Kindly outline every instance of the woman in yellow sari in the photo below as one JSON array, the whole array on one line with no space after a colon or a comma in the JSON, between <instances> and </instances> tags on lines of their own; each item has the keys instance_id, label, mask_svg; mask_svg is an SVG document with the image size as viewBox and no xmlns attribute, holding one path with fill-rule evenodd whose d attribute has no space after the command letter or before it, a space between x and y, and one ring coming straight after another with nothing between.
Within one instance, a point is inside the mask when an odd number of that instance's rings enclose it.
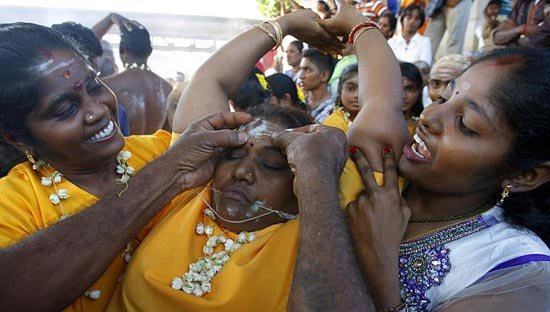
<instances>
[{"instance_id":1,"label":"woman in yellow sari","mask_svg":"<svg viewBox=\"0 0 550 312\"><path fill-rule=\"evenodd\" d=\"M182 202L154 228L135 254L124 277L120 291L120 302L111 306L111 310L158 310L169 311L182 310L205 311L286 311L297 252L299 222L295 219L303 217L302 211L313 211L327 229L316 243L321 254L331 245L344 253L351 250L351 244L340 244L348 237L338 201L338 178L345 160L345 137L342 131L333 128L311 125L295 130L304 135L301 140L287 140L288 131L282 130L311 124L312 120L302 112L280 107L270 107L251 112L254 118L242 131L247 132L250 139L243 147L226 150L216 165L213 180L207 187L199 189L192 200ZM316 15L312 11L299 10L274 21L263 23L232 40L216 53L199 69L182 96L175 119L175 131L183 131L190 121L208 114L228 110L227 100L237 90L248 71L263 54L274 47L286 33L317 44L340 47L339 41L325 33L315 21ZM352 266L353 279L343 280L335 276L326 282L343 291L356 291L361 279L352 255L340 259L320 257L312 262L323 262L327 267L341 262L343 271ZM336 224L339 231L329 230Z\"/></svg>"},{"instance_id":2,"label":"woman in yellow sari","mask_svg":"<svg viewBox=\"0 0 550 312\"><path fill-rule=\"evenodd\" d=\"M26 23L0 24L0 111L0 146L17 156L15 163L1 164L12 169L0 181L0 280L0 311L103 311L108 304L133 250L148 231L144 227L178 194L187 190L208 180L211 175L209 160L218 147L238 146L242 143L237 132L222 129L237 127L251 120L248 114L222 114L197 121L168 152L171 136L162 130L152 135L123 138L117 126L116 96L98 77L84 56L57 32L47 27Z\"/></svg>"}]
</instances>

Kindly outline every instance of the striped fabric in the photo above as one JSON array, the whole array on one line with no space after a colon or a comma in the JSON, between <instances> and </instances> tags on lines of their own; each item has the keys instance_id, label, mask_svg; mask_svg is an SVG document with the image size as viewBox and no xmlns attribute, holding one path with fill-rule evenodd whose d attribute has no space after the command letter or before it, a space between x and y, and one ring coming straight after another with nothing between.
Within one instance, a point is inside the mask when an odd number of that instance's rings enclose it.
<instances>
[{"instance_id":1,"label":"striped fabric","mask_svg":"<svg viewBox=\"0 0 550 312\"><path fill-rule=\"evenodd\" d=\"M388 11L388 8L384 5L382 1L378 0L374 1L362 2L356 4L356 6L363 15L367 17L371 20L375 22L378 22L379 18L384 12Z\"/></svg>"}]
</instances>

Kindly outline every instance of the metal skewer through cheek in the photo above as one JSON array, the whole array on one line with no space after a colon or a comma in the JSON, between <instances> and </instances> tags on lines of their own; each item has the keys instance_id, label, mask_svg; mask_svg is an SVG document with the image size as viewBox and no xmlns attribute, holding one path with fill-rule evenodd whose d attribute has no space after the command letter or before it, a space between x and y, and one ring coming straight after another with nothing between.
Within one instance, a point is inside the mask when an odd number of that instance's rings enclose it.
<instances>
[{"instance_id":1,"label":"metal skewer through cheek","mask_svg":"<svg viewBox=\"0 0 550 312\"><path fill-rule=\"evenodd\" d=\"M234 221L236 220L230 220L226 219L220 215L200 193L200 192L196 191L197 194L205 204L206 204L213 215L208 215L215 220L215 216L216 217L225 222L235 224L240 224L256 220L258 219L274 213L280 217L284 219L290 220L294 220L299 217L296 215L273 209L270 207L262 205L260 201L255 201L254 205L267 211L266 213L256 216L240 220ZM222 193L223 192L213 188L207 187L209 189L215 192ZM206 211L205 214L209 214Z\"/></svg>"}]
</instances>

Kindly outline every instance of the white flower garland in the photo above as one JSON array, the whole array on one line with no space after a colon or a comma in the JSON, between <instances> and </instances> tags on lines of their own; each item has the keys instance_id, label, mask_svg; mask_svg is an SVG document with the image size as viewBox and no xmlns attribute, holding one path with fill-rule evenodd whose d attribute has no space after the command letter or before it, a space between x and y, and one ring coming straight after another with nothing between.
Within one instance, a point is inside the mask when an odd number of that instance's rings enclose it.
<instances>
[{"instance_id":1,"label":"white flower garland","mask_svg":"<svg viewBox=\"0 0 550 312\"><path fill-rule=\"evenodd\" d=\"M41 177L41 185L49 187L53 186L54 192L49 197L50 202L54 205L58 205L60 209L61 215L59 219L61 221L66 219L72 215L69 213L65 213L61 201L69 198L70 196L66 189L58 189L57 184L61 183L63 174L56 170L49 176L45 177ZM135 171L133 167L127 165L127 161L131 158L131 153L127 151L120 151L116 158L117 164L116 172L122 176L116 179L117 184L124 184L125 188L118 194L121 196L123 192L127 190L128 186L128 181ZM32 164L33 170L38 171L47 167L48 165L44 160L38 160Z\"/></svg>"},{"instance_id":2,"label":"white flower garland","mask_svg":"<svg viewBox=\"0 0 550 312\"><path fill-rule=\"evenodd\" d=\"M198 223L195 232L199 235L206 235L208 238L202 250L204 256L199 258L196 262L189 264L189 270L180 277L175 277L172 282L172 289L181 290L188 294L192 294L199 297L203 296L211 291L211 281L229 259L230 255L243 245L256 239L256 233L241 232L235 241L222 235L213 235L214 229L214 225L206 225ZM208 208L202 212L207 216L212 218L213 212ZM223 243L224 249L214 253L214 249Z\"/></svg>"}]
</instances>

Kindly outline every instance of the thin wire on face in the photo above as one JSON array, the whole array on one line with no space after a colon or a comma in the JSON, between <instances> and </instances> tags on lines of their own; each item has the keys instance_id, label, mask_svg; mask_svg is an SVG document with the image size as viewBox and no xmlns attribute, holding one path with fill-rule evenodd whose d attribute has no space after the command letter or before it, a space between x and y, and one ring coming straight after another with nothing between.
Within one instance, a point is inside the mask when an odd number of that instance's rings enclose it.
<instances>
[{"instance_id":1,"label":"thin wire on face","mask_svg":"<svg viewBox=\"0 0 550 312\"><path fill-rule=\"evenodd\" d=\"M294 220L298 218L298 216L293 214L288 213L278 210L274 209L271 207L267 206L260 201L253 202L253 206L266 210L267 212L263 214L256 216L240 220L234 221L236 220L229 220L222 217L198 191L196 191L197 194L201 199L210 209L215 216L216 217L225 222L235 224L240 224L250 222L266 216L272 214L276 214L280 217L284 219L290 220ZM206 186L206 188L218 193L223 194L223 192L214 188Z\"/></svg>"}]
</instances>

